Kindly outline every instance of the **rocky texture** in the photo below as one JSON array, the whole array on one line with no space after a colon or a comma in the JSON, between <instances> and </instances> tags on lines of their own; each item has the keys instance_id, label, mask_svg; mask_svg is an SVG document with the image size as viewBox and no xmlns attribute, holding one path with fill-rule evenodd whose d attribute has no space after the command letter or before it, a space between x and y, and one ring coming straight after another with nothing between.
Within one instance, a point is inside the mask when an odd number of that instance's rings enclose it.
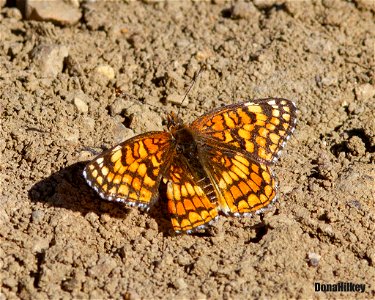
<instances>
[{"instance_id":1,"label":"rocky texture","mask_svg":"<svg viewBox=\"0 0 375 300\"><path fill-rule=\"evenodd\" d=\"M82 5L83 17L76 26L57 26L49 22L24 21L16 8L3 7L1 11L0 74L0 299L114 298L149 299L348 298L374 298L375 266L374 237L375 226L374 185L375 128L374 117L374 14L367 1L255 1L242 11L240 2L206 1L85 1ZM277 165L272 167L279 181L279 201L271 211L253 218L221 217L211 228L201 234L176 236L172 233L164 195L149 213L103 201L82 179L84 163L100 152L136 134L163 129L162 122L168 112L178 113L188 123L200 115L222 105L268 96L289 98L295 101L299 109L297 129L287 145ZM367 284L365 293L314 293L314 282L334 283L339 281ZM180 100L202 65L206 66L182 106Z\"/></svg>"}]
</instances>

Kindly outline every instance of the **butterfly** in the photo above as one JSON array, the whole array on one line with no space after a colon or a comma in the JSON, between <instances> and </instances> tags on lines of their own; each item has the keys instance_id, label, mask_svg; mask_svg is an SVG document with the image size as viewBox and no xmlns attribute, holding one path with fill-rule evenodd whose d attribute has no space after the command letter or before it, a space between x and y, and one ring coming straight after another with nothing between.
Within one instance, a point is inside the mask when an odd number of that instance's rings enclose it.
<instances>
[{"instance_id":1,"label":"butterfly","mask_svg":"<svg viewBox=\"0 0 375 300\"><path fill-rule=\"evenodd\" d=\"M167 205L173 228L177 232L189 233L203 228L217 218L220 212L227 215L240 216L261 212L277 198L277 182L269 166L276 162L285 143L294 131L297 118L295 105L291 100L276 98L267 98L229 105L215 109L203 115L187 126L174 114L169 114L167 121L167 131L153 131L138 135L104 152L88 163L83 172L84 177L89 185L105 200L121 202L148 210L159 198L159 187L163 179L166 185Z\"/></svg>"}]
</instances>

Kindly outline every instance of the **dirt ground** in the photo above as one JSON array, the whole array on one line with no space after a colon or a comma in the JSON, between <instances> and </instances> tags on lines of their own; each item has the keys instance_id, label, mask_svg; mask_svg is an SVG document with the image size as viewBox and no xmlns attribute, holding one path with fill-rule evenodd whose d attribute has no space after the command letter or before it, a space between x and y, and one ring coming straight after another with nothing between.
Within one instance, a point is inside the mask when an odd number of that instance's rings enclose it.
<instances>
[{"instance_id":1,"label":"dirt ground","mask_svg":"<svg viewBox=\"0 0 375 300\"><path fill-rule=\"evenodd\" d=\"M375 298L375 252L374 243L375 221L375 120L375 80L374 76L375 10L371 1L257 1L253 4L221 1L123 2L89 1L81 4L82 19L73 26L54 25L50 22L26 21L15 7L1 7L0 24L0 146L1 150L0 167L0 299L116 298L137 299L356 298ZM200 115L222 105L263 97L280 97L294 100L299 110L297 128L274 169L279 181L279 200L271 212L251 218L222 217L204 232L193 235L174 235L163 199L148 213L101 200L82 178L83 166L94 156L93 149L100 152L136 134L152 130L163 130L163 120L168 112L179 110L185 122L190 122ZM365 292L314 292L315 282L324 283L350 282L365 285ZM204 63L207 67L182 105L181 100L195 73Z\"/></svg>"}]
</instances>

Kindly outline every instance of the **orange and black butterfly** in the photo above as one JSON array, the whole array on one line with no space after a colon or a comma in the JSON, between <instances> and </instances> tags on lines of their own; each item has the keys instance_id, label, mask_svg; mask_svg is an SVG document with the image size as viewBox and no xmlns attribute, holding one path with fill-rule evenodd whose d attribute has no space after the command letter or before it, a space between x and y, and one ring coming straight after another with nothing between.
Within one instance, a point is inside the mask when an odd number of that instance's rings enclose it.
<instances>
[{"instance_id":1,"label":"orange and black butterfly","mask_svg":"<svg viewBox=\"0 0 375 300\"><path fill-rule=\"evenodd\" d=\"M121 202L147 209L159 199L159 186L163 178L167 185L166 193L172 224L175 231L189 233L202 228L216 218L220 211L228 215L240 216L258 212L276 200L277 188L276 181L269 166L276 162L285 143L295 129L296 119L296 108L293 102L285 99L268 98L225 106L214 110L202 116L189 125L185 125L174 114L168 117L168 131L154 131L136 136L99 155L85 167L83 174L90 186L105 200Z\"/></svg>"}]
</instances>

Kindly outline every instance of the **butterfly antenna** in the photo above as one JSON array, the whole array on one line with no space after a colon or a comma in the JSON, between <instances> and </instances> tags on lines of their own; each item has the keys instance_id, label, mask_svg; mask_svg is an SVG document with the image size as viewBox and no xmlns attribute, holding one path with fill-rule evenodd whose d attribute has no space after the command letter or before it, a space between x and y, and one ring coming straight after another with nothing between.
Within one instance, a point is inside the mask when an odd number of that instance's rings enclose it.
<instances>
[{"instance_id":1,"label":"butterfly antenna","mask_svg":"<svg viewBox=\"0 0 375 300\"><path fill-rule=\"evenodd\" d=\"M158 110L161 108L157 106L146 102L145 103L144 98L140 99L126 92L120 91L118 94L116 91L116 99L121 98L123 98L129 100L134 104L143 105L147 105L154 108Z\"/></svg>"},{"instance_id":2,"label":"butterfly antenna","mask_svg":"<svg viewBox=\"0 0 375 300\"><path fill-rule=\"evenodd\" d=\"M201 66L199 70L195 73L191 83L182 100L177 112L177 117L179 116L181 107L185 100L186 100L187 96L195 84L198 78L203 70L207 68L204 65L203 67Z\"/></svg>"}]
</instances>

